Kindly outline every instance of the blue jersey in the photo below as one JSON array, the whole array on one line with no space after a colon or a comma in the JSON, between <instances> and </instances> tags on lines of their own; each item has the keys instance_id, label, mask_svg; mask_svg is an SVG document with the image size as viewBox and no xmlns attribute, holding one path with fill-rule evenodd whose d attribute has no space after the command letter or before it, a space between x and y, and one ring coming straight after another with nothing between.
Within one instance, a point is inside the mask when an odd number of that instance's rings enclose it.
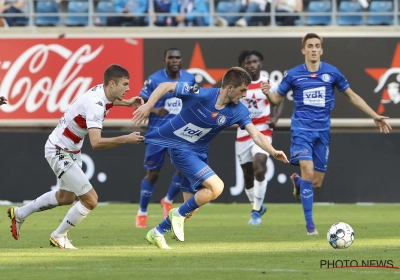
<instances>
[{"instance_id":1,"label":"blue jersey","mask_svg":"<svg viewBox=\"0 0 400 280\"><path fill-rule=\"evenodd\" d=\"M180 70L180 77L174 80L168 77L166 70L167 69L163 69L156 72L150 76L144 83L144 85L139 95L145 99L149 99L152 92L156 89L158 85L164 82L178 82L188 86L193 86L195 83L195 76L183 70ZM165 116L159 116L155 114L150 114L148 124L148 132L149 132L161 126L179 113L182 107L182 101L174 96L170 93L168 93L156 103L154 107L156 108L163 107L170 112Z\"/></svg>"},{"instance_id":2,"label":"blue jersey","mask_svg":"<svg viewBox=\"0 0 400 280\"><path fill-rule=\"evenodd\" d=\"M299 130L325 131L330 129L330 114L334 106L335 101L334 88L336 87L341 93L349 87L347 80L337 68L327 63L320 62L320 67L318 71L314 72L308 71L305 64L300 65L289 70L281 82L277 90L280 95L285 96L292 88L295 108L292 117L291 130Z\"/></svg>"},{"instance_id":3,"label":"blue jersey","mask_svg":"<svg viewBox=\"0 0 400 280\"><path fill-rule=\"evenodd\" d=\"M221 130L234 124L238 124L243 129L248 124L252 122L248 109L240 102L236 104L231 103L221 110L217 110L215 106L218 96L220 93L220 89L212 88L189 87L179 84L175 87L174 96L181 98L183 102L183 107L180 113L166 124L146 135L145 143L147 143L174 148L190 150L198 152L204 152L208 150L209 143Z\"/></svg>"}]
</instances>

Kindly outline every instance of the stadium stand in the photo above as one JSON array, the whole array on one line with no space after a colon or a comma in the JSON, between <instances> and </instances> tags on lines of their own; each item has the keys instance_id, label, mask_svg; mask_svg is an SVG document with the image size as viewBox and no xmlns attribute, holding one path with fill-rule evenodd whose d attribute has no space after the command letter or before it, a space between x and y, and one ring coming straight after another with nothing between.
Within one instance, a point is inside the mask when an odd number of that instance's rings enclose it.
<instances>
[{"instance_id":1,"label":"stadium stand","mask_svg":"<svg viewBox=\"0 0 400 280\"><path fill-rule=\"evenodd\" d=\"M100 14L114 13L113 1L104 0L98 2L97 7L98 18L99 20L97 24L96 22L96 25L105 26L107 25L107 16L102 15Z\"/></svg>"},{"instance_id":2,"label":"stadium stand","mask_svg":"<svg viewBox=\"0 0 400 280\"><path fill-rule=\"evenodd\" d=\"M308 7L308 13L310 13L307 18L306 25L330 25L331 23L331 16L329 15L310 15L313 13L323 13L332 12L332 5L331 1L310 1Z\"/></svg>"},{"instance_id":3,"label":"stadium stand","mask_svg":"<svg viewBox=\"0 0 400 280\"><path fill-rule=\"evenodd\" d=\"M367 22L368 25L392 25L393 23L393 16L389 14L374 14L372 13L379 12L393 12L393 2L391 1L378 1L374 0L376 1L371 1L369 10L371 14L370 13L369 18Z\"/></svg>"},{"instance_id":4,"label":"stadium stand","mask_svg":"<svg viewBox=\"0 0 400 280\"><path fill-rule=\"evenodd\" d=\"M362 25L365 23L364 22L362 14L362 7L360 3L359 2L351 1L341 1L339 5L339 13L341 13L339 16L338 21L338 25ZM351 13L351 15L345 15L345 13Z\"/></svg>"},{"instance_id":5,"label":"stadium stand","mask_svg":"<svg viewBox=\"0 0 400 280\"><path fill-rule=\"evenodd\" d=\"M88 24L88 9L89 11L88 1L69 1L68 3L68 7L67 11L68 15L66 20L65 25L70 26L87 26ZM86 17L85 15L81 14L86 14Z\"/></svg>"},{"instance_id":6,"label":"stadium stand","mask_svg":"<svg viewBox=\"0 0 400 280\"><path fill-rule=\"evenodd\" d=\"M35 24L38 26L56 26L60 24L59 7L55 0L40 0L42 1L37 1L36 8L36 13L38 14ZM44 15L39 15L40 14L53 14L48 16ZM56 14L58 15L53 15Z\"/></svg>"}]
</instances>

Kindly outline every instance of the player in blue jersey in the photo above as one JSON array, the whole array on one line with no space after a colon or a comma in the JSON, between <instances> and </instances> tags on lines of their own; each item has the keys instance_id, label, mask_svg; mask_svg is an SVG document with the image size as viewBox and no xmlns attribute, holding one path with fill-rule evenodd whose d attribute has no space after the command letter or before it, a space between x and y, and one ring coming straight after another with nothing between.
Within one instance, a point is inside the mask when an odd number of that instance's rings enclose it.
<instances>
[{"instance_id":1,"label":"player in blue jersey","mask_svg":"<svg viewBox=\"0 0 400 280\"><path fill-rule=\"evenodd\" d=\"M364 100L351 89L346 79L337 68L325 62L321 62L320 58L323 52L322 46L323 40L318 34L308 33L302 40L302 52L305 57L305 63L295 67L286 72L277 92L273 94L269 93L270 84L266 83L262 85L263 92L267 95L271 105L278 105L292 88L295 108L291 120L291 164L300 166L301 177L295 173L290 177L294 187L294 196L301 200L306 222L307 235L318 235L312 216L313 196L313 188L317 189L321 187L327 167L330 141L330 113L334 106L335 98L334 91L335 87L347 97L350 102L373 119L382 133L390 133L391 127L386 121L387 117L381 116L368 106Z\"/></svg>"},{"instance_id":2,"label":"player in blue jersey","mask_svg":"<svg viewBox=\"0 0 400 280\"><path fill-rule=\"evenodd\" d=\"M136 228L147 228L147 208L153 193L154 188L159 176L160 171L163 165L165 154L169 152L169 148L162 145L155 145L149 142L146 146L146 150L144 162L144 166L147 171L145 177L141 183L140 207L136 217ZM175 48L169 48L164 53L165 69L160 70L151 75L145 82L140 94L144 100L148 100L158 85L164 82L177 82L187 86L193 86L195 83L195 77L191 74L181 69L182 60L180 51ZM182 107L182 101L171 94L166 94L156 103L149 116L147 132L148 133L161 126L179 113ZM165 218L172 207L172 201L175 196L180 190L180 173L177 171L174 175L170 187L166 196L161 201Z\"/></svg>"},{"instance_id":3,"label":"player in blue jersey","mask_svg":"<svg viewBox=\"0 0 400 280\"><path fill-rule=\"evenodd\" d=\"M202 88L195 86L191 87L176 83L163 83L154 91L148 102L137 109L134 114L133 123L138 124L145 120L158 100L171 91L175 97L183 99L183 109L178 115L162 126L146 135L146 143L171 147L171 160L175 167L182 172L181 188L185 202L178 208L172 209L164 221L147 233L146 240L161 249L170 249L164 238L164 234L172 229L173 237L179 241L184 241L184 221L186 216L205 204L215 199L222 193L224 186L223 182L208 165L208 155L209 142L223 129L237 123L241 129L246 129L255 143L275 158L284 162L288 162L285 153L274 149L267 138L256 129L250 117L250 112L240 101L246 94L251 78L243 68L233 67L226 72L222 80L222 88Z\"/></svg>"}]
</instances>

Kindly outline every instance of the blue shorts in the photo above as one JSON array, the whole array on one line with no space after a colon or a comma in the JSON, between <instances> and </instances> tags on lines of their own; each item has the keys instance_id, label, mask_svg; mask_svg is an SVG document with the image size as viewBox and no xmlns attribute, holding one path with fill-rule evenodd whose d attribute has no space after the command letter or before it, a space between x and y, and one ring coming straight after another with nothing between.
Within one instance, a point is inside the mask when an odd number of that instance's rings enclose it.
<instances>
[{"instance_id":1,"label":"blue shorts","mask_svg":"<svg viewBox=\"0 0 400 280\"><path fill-rule=\"evenodd\" d=\"M189 150L183 150L172 148L171 151L171 160L174 166L182 173L181 180L181 191L190 193L194 194L203 187L201 185L205 180L216 173L208 166L208 156L207 152L199 153Z\"/></svg>"},{"instance_id":2,"label":"blue shorts","mask_svg":"<svg viewBox=\"0 0 400 280\"><path fill-rule=\"evenodd\" d=\"M326 172L329 155L330 135L330 131L312 131L296 130L292 130L291 141L291 147L290 151L291 155L290 164L295 165L299 165L299 160L309 160L313 161L314 165L314 170L316 171L325 173Z\"/></svg>"},{"instance_id":3,"label":"blue shorts","mask_svg":"<svg viewBox=\"0 0 400 280\"><path fill-rule=\"evenodd\" d=\"M144 166L146 170L152 170L163 167L164 160L165 156L165 153L169 153L167 154L170 155L170 148L165 147L156 145L148 144L147 143L144 161Z\"/></svg>"}]
</instances>

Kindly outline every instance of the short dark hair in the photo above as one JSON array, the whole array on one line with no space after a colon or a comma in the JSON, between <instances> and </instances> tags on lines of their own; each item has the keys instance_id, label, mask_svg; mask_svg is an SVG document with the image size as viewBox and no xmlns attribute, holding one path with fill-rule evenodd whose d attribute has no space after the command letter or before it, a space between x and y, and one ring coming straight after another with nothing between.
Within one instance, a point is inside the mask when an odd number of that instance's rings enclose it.
<instances>
[{"instance_id":1,"label":"short dark hair","mask_svg":"<svg viewBox=\"0 0 400 280\"><path fill-rule=\"evenodd\" d=\"M251 78L247 72L243 69L239 67L232 67L225 73L222 79L222 88L226 88L229 85L233 85L234 89L242 85L243 84L247 86L251 83Z\"/></svg>"},{"instance_id":2,"label":"short dark hair","mask_svg":"<svg viewBox=\"0 0 400 280\"><path fill-rule=\"evenodd\" d=\"M259 52L255 50L243 50L245 51L241 51L238 58L238 62L240 67L243 65L245 58L251 55L254 55L258 57L260 61L263 61L264 59L263 55Z\"/></svg>"},{"instance_id":3,"label":"short dark hair","mask_svg":"<svg viewBox=\"0 0 400 280\"><path fill-rule=\"evenodd\" d=\"M320 40L321 42L321 47L323 43L323 41L322 37L318 35L315 33L307 33L302 39L302 48L306 47L305 46L306 41L309 39L316 38Z\"/></svg>"},{"instance_id":4,"label":"short dark hair","mask_svg":"<svg viewBox=\"0 0 400 280\"><path fill-rule=\"evenodd\" d=\"M164 53L164 59L165 59L168 52L171 51L179 51L180 53L180 50L176 48L169 48L165 50Z\"/></svg>"},{"instance_id":5,"label":"short dark hair","mask_svg":"<svg viewBox=\"0 0 400 280\"><path fill-rule=\"evenodd\" d=\"M130 77L129 72L124 68L119 65L115 64L110 64L112 65L108 66L104 72L103 80L104 86L107 86L111 80L113 80L117 83L121 78L125 78L129 79Z\"/></svg>"}]
</instances>

